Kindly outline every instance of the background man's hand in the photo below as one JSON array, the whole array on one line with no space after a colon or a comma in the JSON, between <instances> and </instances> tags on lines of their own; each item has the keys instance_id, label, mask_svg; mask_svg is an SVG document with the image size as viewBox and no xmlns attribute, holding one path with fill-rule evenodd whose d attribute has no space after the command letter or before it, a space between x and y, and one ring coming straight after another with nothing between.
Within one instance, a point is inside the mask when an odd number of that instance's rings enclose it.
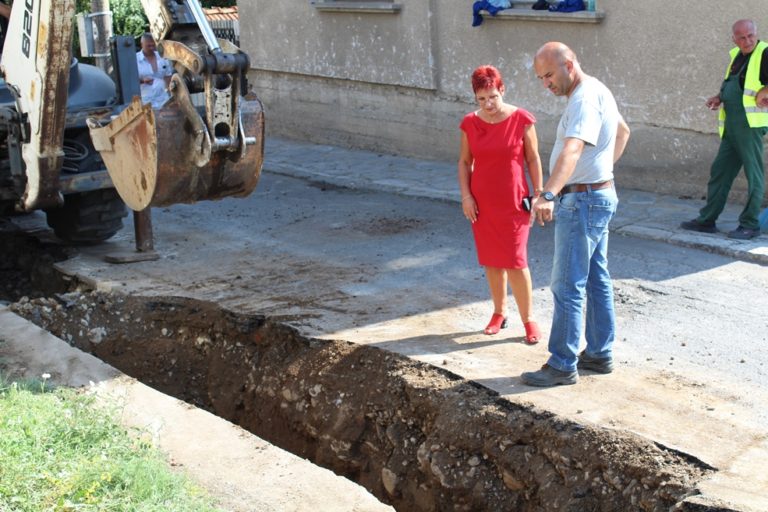
<instances>
[{"instance_id":1,"label":"background man's hand","mask_svg":"<svg viewBox=\"0 0 768 512\"><path fill-rule=\"evenodd\" d=\"M756 102L758 107L764 108L768 108L768 87L764 87L756 94Z\"/></svg>"},{"instance_id":2,"label":"background man's hand","mask_svg":"<svg viewBox=\"0 0 768 512\"><path fill-rule=\"evenodd\" d=\"M719 108L721 103L721 101L718 95L710 97L706 100L705 105L711 110L715 110Z\"/></svg>"}]
</instances>

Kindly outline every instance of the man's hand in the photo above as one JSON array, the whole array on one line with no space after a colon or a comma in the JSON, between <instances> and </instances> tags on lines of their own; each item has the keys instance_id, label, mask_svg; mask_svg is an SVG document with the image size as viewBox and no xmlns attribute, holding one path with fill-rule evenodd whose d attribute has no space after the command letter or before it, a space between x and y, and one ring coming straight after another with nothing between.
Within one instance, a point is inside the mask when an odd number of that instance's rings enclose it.
<instances>
[{"instance_id":1,"label":"man's hand","mask_svg":"<svg viewBox=\"0 0 768 512\"><path fill-rule=\"evenodd\" d=\"M758 107L763 108L768 108L768 87L764 87L756 94L756 103Z\"/></svg>"},{"instance_id":2,"label":"man's hand","mask_svg":"<svg viewBox=\"0 0 768 512\"><path fill-rule=\"evenodd\" d=\"M554 201L548 201L542 197L537 197L532 205L531 226L536 221L542 226L547 222L553 221Z\"/></svg>"},{"instance_id":3,"label":"man's hand","mask_svg":"<svg viewBox=\"0 0 768 512\"><path fill-rule=\"evenodd\" d=\"M716 110L720 107L721 103L721 101L719 95L716 95L711 97L706 100L705 105L711 110Z\"/></svg>"}]
</instances>

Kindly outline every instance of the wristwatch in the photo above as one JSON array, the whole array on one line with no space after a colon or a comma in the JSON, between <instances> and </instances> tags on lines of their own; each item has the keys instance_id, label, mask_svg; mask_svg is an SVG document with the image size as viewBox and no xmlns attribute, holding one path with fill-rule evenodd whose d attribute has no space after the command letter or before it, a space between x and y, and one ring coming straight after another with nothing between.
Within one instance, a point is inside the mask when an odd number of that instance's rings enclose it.
<instances>
[{"instance_id":1,"label":"wristwatch","mask_svg":"<svg viewBox=\"0 0 768 512\"><path fill-rule=\"evenodd\" d=\"M542 198L547 201L554 201L556 197L553 193L549 191L546 191L541 194L541 196Z\"/></svg>"}]
</instances>

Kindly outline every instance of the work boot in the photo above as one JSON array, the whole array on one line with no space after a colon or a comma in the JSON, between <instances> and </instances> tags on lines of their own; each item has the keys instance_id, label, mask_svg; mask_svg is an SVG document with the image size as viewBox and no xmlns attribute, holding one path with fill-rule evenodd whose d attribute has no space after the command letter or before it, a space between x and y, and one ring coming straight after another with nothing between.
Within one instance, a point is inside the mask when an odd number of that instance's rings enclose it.
<instances>
[{"instance_id":1,"label":"work boot","mask_svg":"<svg viewBox=\"0 0 768 512\"><path fill-rule=\"evenodd\" d=\"M575 370L571 372L558 370L545 363L540 370L533 372L522 372L521 379L523 383L530 386L543 387L549 387L559 385L570 385L578 383L578 374Z\"/></svg>"},{"instance_id":2,"label":"work boot","mask_svg":"<svg viewBox=\"0 0 768 512\"><path fill-rule=\"evenodd\" d=\"M694 219L690 221L685 221L680 224L681 228L686 230L699 232L706 233L715 233L718 231L714 222L709 223L705 223L701 222L698 219Z\"/></svg>"},{"instance_id":3,"label":"work boot","mask_svg":"<svg viewBox=\"0 0 768 512\"><path fill-rule=\"evenodd\" d=\"M584 350L578 357L578 361L577 366L578 370L590 371L602 374L608 374L613 371L614 367L612 358L599 358L593 357L587 354Z\"/></svg>"},{"instance_id":4,"label":"work boot","mask_svg":"<svg viewBox=\"0 0 768 512\"><path fill-rule=\"evenodd\" d=\"M732 239L743 240L749 240L759 235L761 230L757 229L750 229L739 226L734 230L729 232L727 236Z\"/></svg>"}]
</instances>

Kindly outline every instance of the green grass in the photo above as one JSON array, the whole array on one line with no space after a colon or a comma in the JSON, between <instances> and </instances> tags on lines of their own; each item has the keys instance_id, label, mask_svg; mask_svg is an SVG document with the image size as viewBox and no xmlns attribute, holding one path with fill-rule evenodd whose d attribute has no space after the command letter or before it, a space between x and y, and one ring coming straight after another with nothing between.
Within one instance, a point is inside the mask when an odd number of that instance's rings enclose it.
<instances>
[{"instance_id":1,"label":"green grass","mask_svg":"<svg viewBox=\"0 0 768 512\"><path fill-rule=\"evenodd\" d=\"M10 382L0 375L0 512L84 511L189 512L216 511L212 499L183 475L172 471L161 453L142 432L129 432L118 423L116 412L107 410L86 392L65 388L54 389L43 380L35 382Z\"/></svg>"}]
</instances>

